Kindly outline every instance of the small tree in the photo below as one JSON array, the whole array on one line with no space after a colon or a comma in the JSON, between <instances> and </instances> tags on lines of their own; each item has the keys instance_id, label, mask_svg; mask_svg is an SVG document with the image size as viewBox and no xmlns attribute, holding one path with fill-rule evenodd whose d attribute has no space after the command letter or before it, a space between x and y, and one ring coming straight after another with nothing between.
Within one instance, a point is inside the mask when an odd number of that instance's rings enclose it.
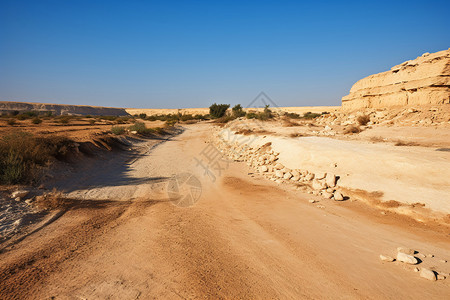
<instances>
[{"instance_id":1,"label":"small tree","mask_svg":"<svg viewBox=\"0 0 450 300\"><path fill-rule=\"evenodd\" d=\"M227 110L230 106L229 104L217 104L215 103L209 107L210 115L211 117L216 119L224 116Z\"/></svg>"},{"instance_id":2,"label":"small tree","mask_svg":"<svg viewBox=\"0 0 450 300\"><path fill-rule=\"evenodd\" d=\"M246 115L246 114L243 110L242 106L240 104L236 104L238 105L235 105L232 109L233 116L236 118L242 117Z\"/></svg>"}]
</instances>

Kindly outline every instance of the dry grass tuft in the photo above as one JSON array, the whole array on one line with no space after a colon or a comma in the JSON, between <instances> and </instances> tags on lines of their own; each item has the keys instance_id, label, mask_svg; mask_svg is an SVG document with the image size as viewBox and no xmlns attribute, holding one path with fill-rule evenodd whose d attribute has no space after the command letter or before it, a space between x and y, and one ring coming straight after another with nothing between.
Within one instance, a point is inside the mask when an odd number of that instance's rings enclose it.
<instances>
[{"instance_id":1,"label":"dry grass tuft","mask_svg":"<svg viewBox=\"0 0 450 300\"><path fill-rule=\"evenodd\" d=\"M370 117L367 115L362 115L357 118L357 122L362 126L364 126L370 121Z\"/></svg>"},{"instance_id":2,"label":"dry grass tuft","mask_svg":"<svg viewBox=\"0 0 450 300\"><path fill-rule=\"evenodd\" d=\"M397 140L395 144L393 145L398 146L417 146L420 144L413 142L409 141Z\"/></svg>"},{"instance_id":3,"label":"dry grass tuft","mask_svg":"<svg viewBox=\"0 0 450 300\"><path fill-rule=\"evenodd\" d=\"M353 134L360 133L362 131L359 127L355 126L351 126L347 128L345 128L343 133L346 134Z\"/></svg>"}]
</instances>

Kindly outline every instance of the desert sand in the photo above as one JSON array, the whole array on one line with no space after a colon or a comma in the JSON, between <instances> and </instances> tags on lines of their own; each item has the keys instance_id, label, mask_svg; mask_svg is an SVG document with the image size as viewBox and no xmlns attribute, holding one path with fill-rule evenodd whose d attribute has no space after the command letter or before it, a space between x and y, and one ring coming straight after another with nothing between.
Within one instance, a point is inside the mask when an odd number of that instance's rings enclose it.
<instances>
[{"instance_id":1,"label":"desert sand","mask_svg":"<svg viewBox=\"0 0 450 300\"><path fill-rule=\"evenodd\" d=\"M357 83L343 100L343 107L272 107L271 117L179 121L174 125L162 121L78 117L65 124L58 117L35 124L29 119L10 124L4 119L0 126L1 136L20 130L42 137L55 135L70 138L70 145L64 145L65 158L51 163L36 183L0 187L0 299L179 299L194 298L223 299L323 299L338 298L361 299L447 299L450 291L450 104L439 97L448 93L444 86L432 86L446 67L448 55L444 53L428 54ZM125 109L127 114L206 114L207 108L177 109ZM427 97L422 101L404 100L404 93L413 93L415 88ZM403 76L405 89L391 90L396 74ZM154 129L141 133L130 127L137 120ZM416 81L414 75L429 73L431 85ZM122 126L123 132L113 135L112 126ZM263 108L249 108L247 112L263 112ZM437 89L439 100L430 101Z\"/></svg>"}]
</instances>

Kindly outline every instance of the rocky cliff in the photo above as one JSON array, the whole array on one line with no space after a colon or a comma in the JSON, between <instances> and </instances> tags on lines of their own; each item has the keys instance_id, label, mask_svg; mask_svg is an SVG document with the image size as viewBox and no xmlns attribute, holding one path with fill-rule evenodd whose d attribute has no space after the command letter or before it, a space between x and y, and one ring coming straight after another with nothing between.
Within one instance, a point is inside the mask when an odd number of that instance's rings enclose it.
<instances>
[{"instance_id":1,"label":"rocky cliff","mask_svg":"<svg viewBox=\"0 0 450 300\"><path fill-rule=\"evenodd\" d=\"M55 115L87 115L120 116L124 116L129 115L124 109L120 108L99 107L93 106L72 105L56 104L50 104L34 103L18 102L0 101L0 112L21 111L39 111L44 112L51 111Z\"/></svg>"},{"instance_id":2,"label":"rocky cliff","mask_svg":"<svg viewBox=\"0 0 450 300\"><path fill-rule=\"evenodd\" d=\"M362 79L356 82L351 89L349 95L342 97L342 108L348 110L354 110L364 108L381 108L393 106L420 105L450 104L450 49L430 54L426 53L416 59L407 61L399 65L393 67L388 71L372 75Z\"/></svg>"}]
</instances>

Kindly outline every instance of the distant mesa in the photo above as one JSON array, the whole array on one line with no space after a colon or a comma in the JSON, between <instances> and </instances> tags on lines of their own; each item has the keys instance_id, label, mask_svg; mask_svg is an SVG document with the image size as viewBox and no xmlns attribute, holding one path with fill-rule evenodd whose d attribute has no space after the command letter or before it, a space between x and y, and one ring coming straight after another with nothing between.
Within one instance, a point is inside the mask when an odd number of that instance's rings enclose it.
<instances>
[{"instance_id":1,"label":"distant mesa","mask_svg":"<svg viewBox=\"0 0 450 300\"><path fill-rule=\"evenodd\" d=\"M364 108L380 108L396 106L417 105L431 105L450 104L450 49L430 54L426 53L416 59L407 61L399 65L392 67L390 71L380 73L371 75L356 82L351 89L349 95L342 97L342 108L346 110L354 110Z\"/></svg>"},{"instance_id":2,"label":"distant mesa","mask_svg":"<svg viewBox=\"0 0 450 300\"><path fill-rule=\"evenodd\" d=\"M55 115L94 115L115 116L125 116L129 115L124 108L120 108L99 107L95 106L74 105L54 104L32 103L20 102L0 101L0 112L23 111L51 112Z\"/></svg>"}]
</instances>

